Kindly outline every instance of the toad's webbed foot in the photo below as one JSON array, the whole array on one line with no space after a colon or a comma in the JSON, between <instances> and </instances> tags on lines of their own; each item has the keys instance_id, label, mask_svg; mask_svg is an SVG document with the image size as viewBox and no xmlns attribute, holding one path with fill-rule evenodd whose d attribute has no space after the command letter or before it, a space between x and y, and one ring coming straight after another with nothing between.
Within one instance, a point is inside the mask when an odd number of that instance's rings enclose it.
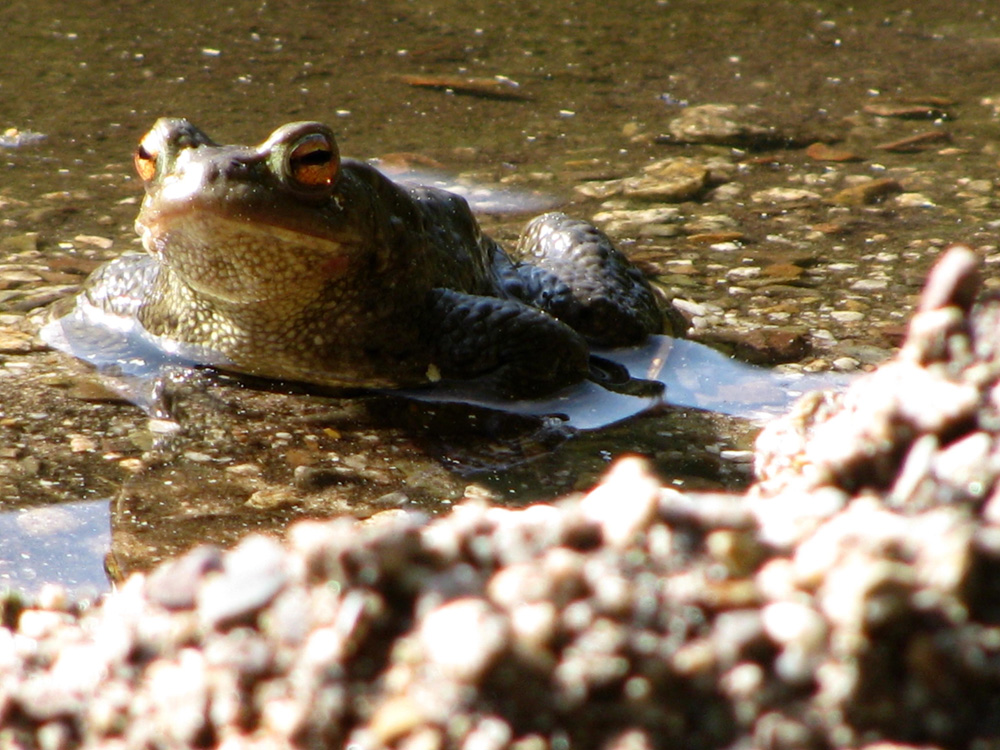
<instances>
[{"instance_id":1,"label":"toad's webbed foot","mask_svg":"<svg viewBox=\"0 0 1000 750\"><path fill-rule=\"evenodd\" d=\"M580 333L591 343L608 346L622 346L641 342L648 334L661 332L663 320L652 289L641 273L611 242L605 234L587 221L572 218L562 213L547 213L529 222L517 246L518 263L509 264L500 258L497 269L501 285L507 293L554 316Z\"/></svg>"}]
</instances>

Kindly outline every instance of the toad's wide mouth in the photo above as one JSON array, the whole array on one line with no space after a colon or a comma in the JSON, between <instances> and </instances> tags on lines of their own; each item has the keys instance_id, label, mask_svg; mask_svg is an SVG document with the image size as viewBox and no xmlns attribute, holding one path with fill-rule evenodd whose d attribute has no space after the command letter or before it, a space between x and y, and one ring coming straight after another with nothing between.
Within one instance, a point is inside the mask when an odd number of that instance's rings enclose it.
<instances>
[{"instance_id":1,"label":"toad's wide mouth","mask_svg":"<svg viewBox=\"0 0 1000 750\"><path fill-rule=\"evenodd\" d=\"M315 208L292 201L280 205L273 201L248 201L236 206L206 197L190 197L166 201L159 198L154 208L148 199L143 205L136 220L136 230L142 236L146 227L160 234L181 223L197 221L208 232L219 234L238 228L242 233L256 232L273 234L283 241L297 242L299 238L311 245L328 247L332 253L353 239L356 233L337 226L337 233L347 236L333 238L334 228L317 217Z\"/></svg>"},{"instance_id":2,"label":"toad's wide mouth","mask_svg":"<svg viewBox=\"0 0 1000 750\"><path fill-rule=\"evenodd\" d=\"M249 235L259 235L289 246L300 246L315 251L337 254L344 250L346 242L333 239L317 228L313 232L293 223L270 220L260 220L246 216L235 216L203 207L187 208L166 211L144 212L136 219L136 230L148 252L155 252L146 245L147 239L183 231L194 240L200 239L206 251L225 251L231 243L226 239Z\"/></svg>"},{"instance_id":3,"label":"toad's wide mouth","mask_svg":"<svg viewBox=\"0 0 1000 750\"><path fill-rule=\"evenodd\" d=\"M189 210L143 212L136 221L136 229L146 250L197 294L231 304L249 304L279 300L287 307L294 299L306 304L329 282L347 274L352 266L346 243L283 226L227 216L208 210Z\"/></svg>"}]
</instances>

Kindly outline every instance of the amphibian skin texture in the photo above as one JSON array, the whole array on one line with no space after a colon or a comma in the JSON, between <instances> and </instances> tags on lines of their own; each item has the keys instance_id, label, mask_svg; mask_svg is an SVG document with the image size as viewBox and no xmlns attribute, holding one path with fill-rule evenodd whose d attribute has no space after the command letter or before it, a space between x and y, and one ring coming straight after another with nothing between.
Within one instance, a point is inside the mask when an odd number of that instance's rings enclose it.
<instances>
[{"instance_id":1,"label":"amphibian skin texture","mask_svg":"<svg viewBox=\"0 0 1000 750\"><path fill-rule=\"evenodd\" d=\"M464 198L439 189L401 187L367 163L340 158L332 130L317 122L284 124L259 146L219 145L185 119L159 119L137 148L134 162L147 192L135 224L147 254L126 254L95 271L79 302L139 325L166 351L180 351L199 363L263 377L343 387L404 387L441 380L487 377L502 395L539 395L587 377L589 345L631 345L660 330L662 318L651 289L639 271L591 224L553 212L529 222L513 258L481 231Z\"/></svg>"}]
</instances>

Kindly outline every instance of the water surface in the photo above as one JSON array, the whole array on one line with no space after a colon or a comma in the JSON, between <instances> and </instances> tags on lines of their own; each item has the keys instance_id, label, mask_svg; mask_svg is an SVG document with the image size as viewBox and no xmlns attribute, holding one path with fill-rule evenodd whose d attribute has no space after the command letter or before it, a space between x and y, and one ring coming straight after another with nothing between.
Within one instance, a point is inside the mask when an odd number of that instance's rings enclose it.
<instances>
[{"instance_id":1,"label":"water surface","mask_svg":"<svg viewBox=\"0 0 1000 750\"><path fill-rule=\"evenodd\" d=\"M584 198L576 186L633 175L657 159L684 155L713 164L722 187L679 205L676 229L608 228L615 240L651 273L665 300L681 298L699 308L697 335L772 327L805 342L794 363L807 370L866 368L888 355L898 341L925 271L946 242L962 240L977 248L992 269L997 261L995 179L1000 23L993 5L973 0L875 3L630 0L610 11L606 3L448 2L230 2L219 5L137 1L60 3L41 1L0 6L5 61L0 70L0 129L16 128L0 142L0 500L7 520L24 508L112 501L115 551L126 571L205 539L228 543L250 529L278 530L294 518L411 507L437 512L471 494L519 504L586 487L623 451L646 455L666 481L683 487L742 488L749 478L745 457L758 423L735 415L687 408L663 409L580 437L478 411L386 399L339 399L225 381L201 387L197 375L166 385L184 416L182 434L166 435L144 413L93 382L83 367L32 342L30 314L73 292L93 266L137 245L132 227L140 190L130 165L133 146L159 116L186 116L222 142L258 142L282 122L312 118L332 124L345 154L412 164L476 185L554 200L566 211L588 217L649 204ZM809 122L838 136L859 161L819 162L797 148L750 153L719 146L668 146L657 139L684 108L707 103L755 104L782 128ZM500 99L413 87L408 75L516 81L519 98ZM926 202L889 199L860 207L830 200L857 179L889 177ZM873 116L866 105L938 101L946 115L926 120ZM751 403L725 369L708 366L694 378L694 396L729 386L737 405ZM526 219L502 203L483 223L500 240L512 240ZM884 143L937 129L950 139L914 153L883 150ZM772 187L809 190L818 197L774 204L754 197ZM0 568L24 559L10 530L0 537ZM735 242L718 242L720 228L738 233ZM76 570L38 575L78 577Z\"/></svg>"}]
</instances>

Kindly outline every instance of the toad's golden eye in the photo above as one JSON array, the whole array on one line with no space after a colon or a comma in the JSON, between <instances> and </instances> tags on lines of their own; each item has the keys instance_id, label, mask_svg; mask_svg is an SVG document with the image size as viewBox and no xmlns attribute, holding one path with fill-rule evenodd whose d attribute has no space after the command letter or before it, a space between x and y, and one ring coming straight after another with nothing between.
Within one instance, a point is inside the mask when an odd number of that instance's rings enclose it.
<instances>
[{"instance_id":1,"label":"toad's golden eye","mask_svg":"<svg viewBox=\"0 0 1000 750\"><path fill-rule=\"evenodd\" d=\"M304 137L296 143L289 153L287 167L289 177L299 185L305 187L325 187L331 185L339 169L339 156L336 146L328 136L320 133L314 133Z\"/></svg>"},{"instance_id":2,"label":"toad's golden eye","mask_svg":"<svg viewBox=\"0 0 1000 750\"><path fill-rule=\"evenodd\" d=\"M134 164L138 175L144 182L148 182L152 180L156 174L157 158L158 154L154 151L151 151L146 148L145 144L141 142L134 153Z\"/></svg>"}]
</instances>

